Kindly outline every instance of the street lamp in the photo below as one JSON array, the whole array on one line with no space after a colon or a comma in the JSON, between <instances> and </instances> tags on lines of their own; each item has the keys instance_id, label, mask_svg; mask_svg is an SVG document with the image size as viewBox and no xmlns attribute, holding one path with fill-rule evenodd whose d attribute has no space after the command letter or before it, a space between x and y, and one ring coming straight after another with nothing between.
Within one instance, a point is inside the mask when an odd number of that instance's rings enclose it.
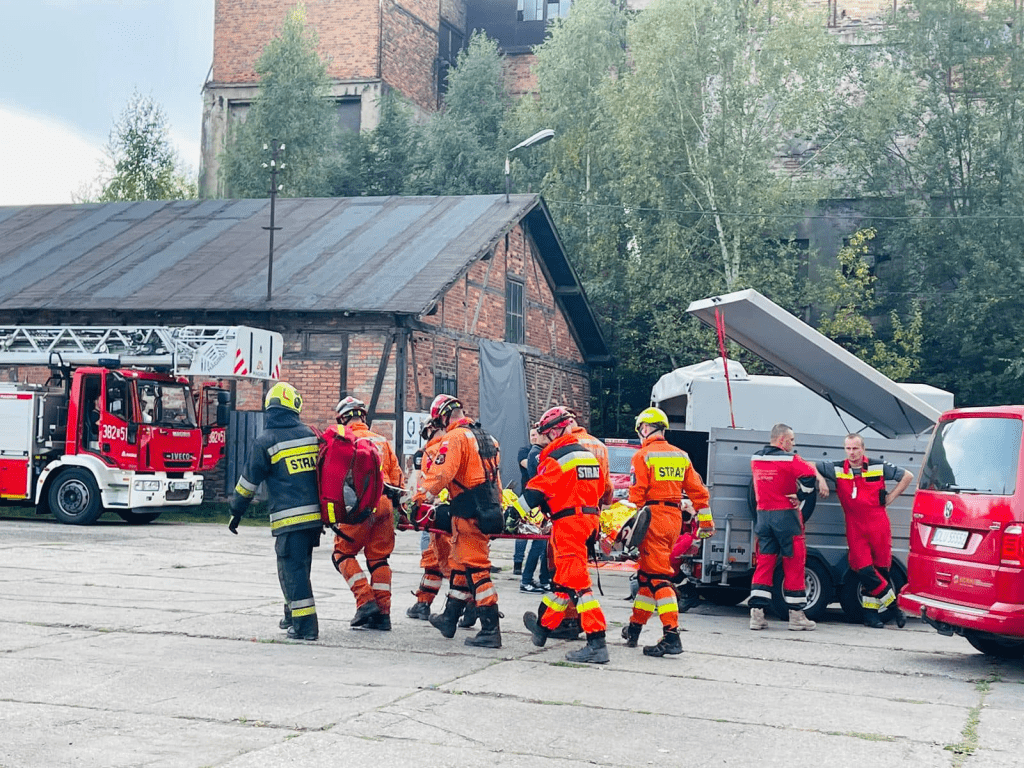
<instances>
[{"instance_id":1,"label":"street lamp","mask_svg":"<svg viewBox=\"0 0 1024 768\"><path fill-rule=\"evenodd\" d=\"M506 203L510 202L510 155L518 150L527 148L547 141L553 138L555 134L554 129L543 129L518 144L507 152L505 162L504 173L505 171L505 181Z\"/></svg>"}]
</instances>

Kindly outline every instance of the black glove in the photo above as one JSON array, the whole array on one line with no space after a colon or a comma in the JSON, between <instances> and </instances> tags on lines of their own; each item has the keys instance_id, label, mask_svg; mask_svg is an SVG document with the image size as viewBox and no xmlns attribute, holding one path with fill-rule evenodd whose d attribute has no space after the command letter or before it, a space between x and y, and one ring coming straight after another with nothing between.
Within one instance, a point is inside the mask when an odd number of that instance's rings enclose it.
<instances>
[{"instance_id":1,"label":"black glove","mask_svg":"<svg viewBox=\"0 0 1024 768\"><path fill-rule=\"evenodd\" d=\"M241 515L233 515L230 520L228 524L228 528L231 533L237 535L237 529L241 519Z\"/></svg>"},{"instance_id":2,"label":"black glove","mask_svg":"<svg viewBox=\"0 0 1024 768\"><path fill-rule=\"evenodd\" d=\"M404 489L400 487L395 486L385 483L383 495L396 505L400 503L403 495L404 495Z\"/></svg>"}]
</instances>

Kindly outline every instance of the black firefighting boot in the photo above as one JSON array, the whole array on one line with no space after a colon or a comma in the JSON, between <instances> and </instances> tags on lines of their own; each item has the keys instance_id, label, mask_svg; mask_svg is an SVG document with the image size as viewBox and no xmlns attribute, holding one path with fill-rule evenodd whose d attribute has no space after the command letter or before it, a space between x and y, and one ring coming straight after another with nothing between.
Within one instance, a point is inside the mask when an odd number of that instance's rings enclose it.
<instances>
[{"instance_id":1,"label":"black firefighting boot","mask_svg":"<svg viewBox=\"0 0 1024 768\"><path fill-rule=\"evenodd\" d=\"M458 628L472 628L478 619L479 613L475 602L468 603L461 618L458 624Z\"/></svg>"},{"instance_id":2,"label":"black firefighting boot","mask_svg":"<svg viewBox=\"0 0 1024 768\"><path fill-rule=\"evenodd\" d=\"M554 639L571 640L577 640L582 632L582 628L579 617L565 618L555 629L550 631L548 636Z\"/></svg>"},{"instance_id":3,"label":"black firefighting boot","mask_svg":"<svg viewBox=\"0 0 1024 768\"><path fill-rule=\"evenodd\" d=\"M906 616L898 606L894 602L890 607L880 614L880 618L882 622L894 621L900 629L906 625Z\"/></svg>"},{"instance_id":4,"label":"black firefighting boot","mask_svg":"<svg viewBox=\"0 0 1024 768\"><path fill-rule=\"evenodd\" d=\"M428 620L430 615L430 608L431 604L423 601L419 601L409 608L406 613L406 616L413 619Z\"/></svg>"},{"instance_id":5,"label":"black firefighting boot","mask_svg":"<svg viewBox=\"0 0 1024 768\"><path fill-rule=\"evenodd\" d=\"M580 663L608 663L609 657L605 639L605 633L602 631L587 635L587 644L583 647L575 651L568 652L565 657L568 661Z\"/></svg>"},{"instance_id":6,"label":"black firefighting boot","mask_svg":"<svg viewBox=\"0 0 1024 768\"><path fill-rule=\"evenodd\" d=\"M454 599L448 596L443 613L439 614L431 614L428 621L441 632L444 637L451 638L455 637L458 621L466 605L465 601Z\"/></svg>"},{"instance_id":7,"label":"black firefighting boot","mask_svg":"<svg viewBox=\"0 0 1024 768\"><path fill-rule=\"evenodd\" d=\"M638 640L642 630L642 625L631 621L628 625L623 627L621 637L626 640L626 647L634 648L638 646Z\"/></svg>"},{"instance_id":8,"label":"black firefighting boot","mask_svg":"<svg viewBox=\"0 0 1024 768\"><path fill-rule=\"evenodd\" d=\"M288 605L285 605L284 610L284 616L279 622L279 629L286 630L292 626L292 620L291 611Z\"/></svg>"},{"instance_id":9,"label":"black firefighting boot","mask_svg":"<svg viewBox=\"0 0 1024 768\"><path fill-rule=\"evenodd\" d=\"M663 637L655 646L645 646L642 651L645 656L661 657L665 655L677 655L683 653L678 628L665 628Z\"/></svg>"},{"instance_id":10,"label":"black firefighting boot","mask_svg":"<svg viewBox=\"0 0 1024 768\"><path fill-rule=\"evenodd\" d=\"M378 604L372 600L358 607L353 617L350 622L350 626L354 628L365 626L370 622L373 616L380 613L380 609Z\"/></svg>"},{"instance_id":11,"label":"black firefighting boot","mask_svg":"<svg viewBox=\"0 0 1024 768\"><path fill-rule=\"evenodd\" d=\"M523 616L523 622L527 629L531 632L533 645L540 647L544 646L547 639L551 634L550 630L542 626L536 613L530 612L526 612Z\"/></svg>"},{"instance_id":12,"label":"black firefighting boot","mask_svg":"<svg viewBox=\"0 0 1024 768\"><path fill-rule=\"evenodd\" d=\"M884 627L884 623L882 619L879 611L873 608L862 608L863 622L867 627L879 629Z\"/></svg>"},{"instance_id":13,"label":"black firefighting boot","mask_svg":"<svg viewBox=\"0 0 1024 768\"><path fill-rule=\"evenodd\" d=\"M500 617L498 605L482 606L477 609L481 624L481 630L473 637L465 638L464 645L471 646L493 648L501 648Z\"/></svg>"},{"instance_id":14,"label":"black firefighting boot","mask_svg":"<svg viewBox=\"0 0 1024 768\"><path fill-rule=\"evenodd\" d=\"M392 627L389 613L388 615L381 612L373 615L370 619L366 626L368 629L380 631L391 631Z\"/></svg>"}]
</instances>

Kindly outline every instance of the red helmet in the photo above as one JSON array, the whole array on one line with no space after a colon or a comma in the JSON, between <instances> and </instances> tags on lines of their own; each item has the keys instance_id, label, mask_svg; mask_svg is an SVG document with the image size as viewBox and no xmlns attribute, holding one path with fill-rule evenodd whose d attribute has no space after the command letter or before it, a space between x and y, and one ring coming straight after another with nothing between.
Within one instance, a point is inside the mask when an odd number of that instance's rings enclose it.
<instances>
[{"instance_id":1,"label":"red helmet","mask_svg":"<svg viewBox=\"0 0 1024 768\"><path fill-rule=\"evenodd\" d=\"M430 413L431 419L439 423L443 423L451 412L456 409L462 409L462 404L456 397L446 394L441 394L436 396L431 406Z\"/></svg>"},{"instance_id":2,"label":"red helmet","mask_svg":"<svg viewBox=\"0 0 1024 768\"><path fill-rule=\"evenodd\" d=\"M565 426L574 419L574 415L568 408L561 406L554 406L546 411L541 417L537 424L536 428L540 434L545 434L554 429Z\"/></svg>"}]
</instances>

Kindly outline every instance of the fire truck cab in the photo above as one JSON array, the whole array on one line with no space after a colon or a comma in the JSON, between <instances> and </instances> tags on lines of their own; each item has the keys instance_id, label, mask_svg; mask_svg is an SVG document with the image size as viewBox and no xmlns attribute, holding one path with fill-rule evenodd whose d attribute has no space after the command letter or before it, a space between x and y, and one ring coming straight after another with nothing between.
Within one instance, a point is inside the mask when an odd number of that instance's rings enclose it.
<instances>
[{"instance_id":1,"label":"fire truck cab","mask_svg":"<svg viewBox=\"0 0 1024 768\"><path fill-rule=\"evenodd\" d=\"M40 513L50 512L64 524L91 524L105 511L113 511L129 522L150 522L166 507L199 505L203 497L203 471L213 468L225 453L225 432L231 404L229 391L219 383L222 378L278 378L283 344L280 334L237 326L228 328L140 329L0 328L0 364L35 365L45 358L52 372L47 384L0 384L0 503L34 505ZM212 379L192 387L188 375Z\"/></svg>"}]
</instances>

